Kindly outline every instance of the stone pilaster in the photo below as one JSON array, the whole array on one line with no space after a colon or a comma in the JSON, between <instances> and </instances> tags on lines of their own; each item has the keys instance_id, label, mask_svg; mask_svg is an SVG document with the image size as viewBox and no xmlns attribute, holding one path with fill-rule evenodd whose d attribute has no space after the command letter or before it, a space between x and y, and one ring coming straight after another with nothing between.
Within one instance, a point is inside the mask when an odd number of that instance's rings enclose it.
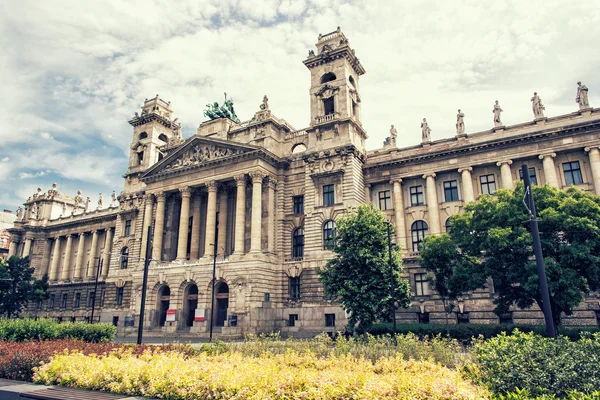
<instances>
[{"instance_id":1,"label":"stone pilaster","mask_svg":"<svg viewBox=\"0 0 600 400\"><path fill-rule=\"evenodd\" d=\"M29 256L30 250L31 252L32 240L34 239L30 238L27 238L24 244L22 257L23 257Z\"/></svg>"},{"instance_id":2,"label":"stone pilaster","mask_svg":"<svg viewBox=\"0 0 600 400\"><path fill-rule=\"evenodd\" d=\"M90 250L86 276L88 279L93 280L95 279L95 275L96 259L96 254L98 242L98 230L94 230L92 233L92 241Z\"/></svg>"},{"instance_id":3,"label":"stone pilaster","mask_svg":"<svg viewBox=\"0 0 600 400\"><path fill-rule=\"evenodd\" d=\"M181 201L181 206L179 226L179 230L177 248L177 260L183 260L187 259L187 247L189 227L190 199L191 190L187 187L180 189L182 198Z\"/></svg>"},{"instance_id":4,"label":"stone pilaster","mask_svg":"<svg viewBox=\"0 0 600 400\"><path fill-rule=\"evenodd\" d=\"M205 236L205 257L212 257L214 253L214 247L216 223L217 203L217 185L215 181L211 181L206 183L208 191L208 197Z\"/></svg>"},{"instance_id":5,"label":"stone pilaster","mask_svg":"<svg viewBox=\"0 0 600 400\"><path fill-rule=\"evenodd\" d=\"M53 249L51 263L50 262L49 280L54 281L58 281L58 268L60 256L60 242L61 238L57 236L54 240L54 244Z\"/></svg>"},{"instance_id":6,"label":"stone pilaster","mask_svg":"<svg viewBox=\"0 0 600 400\"><path fill-rule=\"evenodd\" d=\"M145 208L144 213L143 226L141 236L141 240L140 259L145 261L146 253L148 229L152 222L152 213L153 209L154 197L152 194L147 194L144 196L145 200Z\"/></svg>"},{"instance_id":7,"label":"stone pilaster","mask_svg":"<svg viewBox=\"0 0 600 400\"><path fill-rule=\"evenodd\" d=\"M590 165L594 187L594 191L596 195L600 195L600 151L598 147L586 147L585 150L589 154Z\"/></svg>"},{"instance_id":8,"label":"stone pilaster","mask_svg":"<svg viewBox=\"0 0 600 400\"><path fill-rule=\"evenodd\" d=\"M73 277L76 281L81 279L82 271L82 266L84 249L85 237L85 233L81 232L79 235L77 251L75 266Z\"/></svg>"},{"instance_id":9,"label":"stone pilaster","mask_svg":"<svg viewBox=\"0 0 600 400\"><path fill-rule=\"evenodd\" d=\"M9 245L9 250L8 257L11 257L16 255L17 245L18 247L18 242L15 240L11 240L10 244Z\"/></svg>"},{"instance_id":10,"label":"stone pilaster","mask_svg":"<svg viewBox=\"0 0 600 400\"><path fill-rule=\"evenodd\" d=\"M152 259L158 261L162 261L163 230L164 231L165 204L166 196L164 191L156 195L157 201L157 205L155 221L156 226L155 227L153 237L153 250Z\"/></svg>"},{"instance_id":11,"label":"stone pilaster","mask_svg":"<svg viewBox=\"0 0 600 400\"><path fill-rule=\"evenodd\" d=\"M65 281L69 279L69 272L71 259L72 247L73 236L74 235L71 234L67 235L67 239L65 251L65 255L61 268L61 272L60 276L62 281Z\"/></svg>"},{"instance_id":12,"label":"stone pilaster","mask_svg":"<svg viewBox=\"0 0 600 400\"><path fill-rule=\"evenodd\" d=\"M471 167L466 167L462 168L459 168L458 171L461 174L463 198L464 203L466 204L474 201L475 197L474 198L474 193L472 181L472 177L471 172L473 168Z\"/></svg>"},{"instance_id":13,"label":"stone pilaster","mask_svg":"<svg viewBox=\"0 0 600 400\"><path fill-rule=\"evenodd\" d=\"M502 187L505 189L514 189L514 183L512 177L511 167L509 166L514 162L511 160L498 161L496 165L500 167L502 183Z\"/></svg>"},{"instance_id":14,"label":"stone pilaster","mask_svg":"<svg viewBox=\"0 0 600 400\"><path fill-rule=\"evenodd\" d=\"M366 184L365 186L366 204L370 204L372 200L371 199L371 184Z\"/></svg>"},{"instance_id":15,"label":"stone pilaster","mask_svg":"<svg viewBox=\"0 0 600 400\"><path fill-rule=\"evenodd\" d=\"M259 252L262 250L261 245L261 236L262 214L262 183L265 175L259 171L254 171L250 173L252 180L252 184L253 188L252 193L252 209L251 232L251 243L250 252Z\"/></svg>"},{"instance_id":16,"label":"stone pilaster","mask_svg":"<svg viewBox=\"0 0 600 400\"><path fill-rule=\"evenodd\" d=\"M219 200L218 203L218 245L217 254L221 256L225 255L226 242L227 236L227 215L228 209L227 205L228 199L228 193L226 187L221 187L218 193Z\"/></svg>"},{"instance_id":17,"label":"stone pilaster","mask_svg":"<svg viewBox=\"0 0 600 400\"><path fill-rule=\"evenodd\" d=\"M102 258L103 262L102 263L101 275L104 280L107 277L110 263L111 253L112 248L113 236L114 231L110 228L106 229L105 242Z\"/></svg>"},{"instance_id":18,"label":"stone pilaster","mask_svg":"<svg viewBox=\"0 0 600 400\"><path fill-rule=\"evenodd\" d=\"M193 196L192 205L192 223L190 257L191 261L199 258L199 246L200 228L201 206L201 198L199 193L197 193Z\"/></svg>"},{"instance_id":19,"label":"stone pilaster","mask_svg":"<svg viewBox=\"0 0 600 400\"><path fill-rule=\"evenodd\" d=\"M545 178L545 183L553 187L559 188L559 183L557 178L556 169L554 163L553 158L556 157L556 153L551 153L547 154L543 154L538 157L542 160Z\"/></svg>"},{"instance_id":20,"label":"stone pilaster","mask_svg":"<svg viewBox=\"0 0 600 400\"><path fill-rule=\"evenodd\" d=\"M275 178L269 176L268 183L268 228L267 226L268 244L267 249L269 253L274 253L275 249L275 225L276 221L275 210L275 202L276 188L277 182Z\"/></svg>"},{"instance_id":21,"label":"stone pilaster","mask_svg":"<svg viewBox=\"0 0 600 400\"><path fill-rule=\"evenodd\" d=\"M235 224L235 237L234 254L239 255L244 254L245 250L245 219L246 187L246 174L242 174L234 177L236 182L237 190Z\"/></svg>"},{"instance_id":22,"label":"stone pilaster","mask_svg":"<svg viewBox=\"0 0 600 400\"><path fill-rule=\"evenodd\" d=\"M439 210L439 207L435 179L436 175L434 172L429 174L423 175L423 178L426 179L426 190L427 202L429 218L429 229L432 234L437 234L441 233Z\"/></svg>"},{"instance_id":23,"label":"stone pilaster","mask_svg":"<svg viewBox=\"0 0 600 400\"><path fill-rule=\"evenodd\" d=\"M401 248L402 255L407 248L406 233L403 197L402 186L402 179L397 178L390 181L393 186L393 199L394 203L395 223L396 244Z\"/></svg>"}]
</instances>

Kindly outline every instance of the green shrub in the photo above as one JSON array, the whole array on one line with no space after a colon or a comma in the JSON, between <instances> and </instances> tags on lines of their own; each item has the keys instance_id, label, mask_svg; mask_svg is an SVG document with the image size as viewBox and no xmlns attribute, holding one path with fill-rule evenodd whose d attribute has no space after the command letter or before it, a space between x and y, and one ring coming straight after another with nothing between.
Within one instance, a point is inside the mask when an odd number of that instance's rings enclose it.
<instances>
[{"instance_id":1,"label":"green shrub","mask_svg":"<svg viewBox=\"0 0 600 400\"><path fill-rule=\"evenodd\" d=\"M516 329L522 332L534 332L541 335L545 334L545 325L521 325L499 324L451 324L447 325L443 324L415 324L398 324L396 332L402 334L412 333L420 337L428 336L431 337L437 335L447 336L462 341L470 341L474 337L482 336L485 338L491 338L496 336L503 332L510 334ZM581 332L588 332L593 333L600 332L600 328L592 326L580 327L573 327L561 326L559 329L559 334L567 337L571 340L579 340ZM374 325L371 331L372 335L391 334L393 330L392 323L382 323Z\"/></svg>"},{"instance_id":2,"label":"green shrub","mask_svg":"<svg viewBox=\"0 0 600 400\"><path fill-rule=\"evenodd\" d=\"M485 340L481 338L475 340L473 348L473 364L465 366L465 371L474 381L486 384L494 393L501 394L514 392L518 389L525 390L533 396L554 395L561 397L569 396L570 392L592 393L600 387L600 334L583 333L579 341L570 341L567 337L561 336L555 340L543 337L534 333L524 333L516 330L510 335L503 333L493 338Z\"/></svg>"},{"instance_id":3,"label":"green shrub","mask_svg":"<svg viewBox=\"0 0 600 400\"><path fill-rule=\"evenodd\" d=\"M517 389L515 392L511 392L504 395L503 394L495 395L491 398L494 400L553 400L558 398L554 395L547 395L533 396L525 389L521 390ZM596 391L590 394L586 394L579 392L570 392L565 398L569 400L600 400L600 391Z\"/></svg>"},{"instance_id":4,"label":"green shrub","mask_svg":"<svg viewBox=\"0 0 600 400\"><path fill-rule=\"evenodd\" d=\"M11 341L45 340L58 339L77 339L94 343L111 341L116 336L116 329L113 325L104 323L98 324L88 324L83 322L67 323L60 324L53 320L49 319L0 319L0 340Z\"/></svg>"}]
</instances>

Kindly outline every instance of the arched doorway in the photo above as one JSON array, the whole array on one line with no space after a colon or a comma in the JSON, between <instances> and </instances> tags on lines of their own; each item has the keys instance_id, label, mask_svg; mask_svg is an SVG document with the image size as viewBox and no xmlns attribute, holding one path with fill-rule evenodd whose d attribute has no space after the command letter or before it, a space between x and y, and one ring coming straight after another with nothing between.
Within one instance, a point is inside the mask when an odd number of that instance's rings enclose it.
<instances>
[{"instance_id":1,"label":"arched doorway","mask_svg":"<svg viewBox=\"0 0 600 400\"><path fill-rule=\"evenodd\" d=\"M184 314L185 326L189 327L193 326L194 318L198 303L198 288L196 284L191 284L186 288L185 292L184 301Z\"/></svg>"},{"instance_id":2,"label":"arched doorway","mask_svg":"<svg viewBox=\"0 0 600 400\"><path fill-rule=\"evenodd\" d=\"M160 289L158 293L158 297L157 301L158 301L157 307L160 313L159 316L159 326L165 326L167 310L169 309L170 301L170 288L165 285Z\"/></svg>"},{"instance_id":3,"label":"arched doorway","mask_svg":"<svg viewBox=\"0 0 600 400\"><path fill-rule=\"evenodd\" d=\"M227 284L223 282L220 282L215 289L216 295L216 305L215 326L223 326L227 318L227 314L229 297L229 288Z\"/></svg>"}]
</instances>

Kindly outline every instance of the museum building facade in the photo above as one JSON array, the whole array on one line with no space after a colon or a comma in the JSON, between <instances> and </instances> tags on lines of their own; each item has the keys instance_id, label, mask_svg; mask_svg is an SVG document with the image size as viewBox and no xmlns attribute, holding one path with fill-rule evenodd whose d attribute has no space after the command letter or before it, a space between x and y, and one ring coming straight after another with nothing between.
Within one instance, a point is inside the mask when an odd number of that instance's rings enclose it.
<instances>
[{"instance_id":1,"label":"museum building facade","mask_svg":"<svg viewBox=\"0 0 600 400\"><path fill-rule=\"evenodd\" d=\"M125 334L138 327L144 262L148 246L150 261L144 323L150 334L207 335L211 322L217 335L230 336L277 330L285 335L308 336L319 332L341 330L347 321L345 311L325 292L315 273L333 254L336 218L348 209L369 202L381 209L395 225L395 242L403 249L404 275L410 282L414 297L409 309L398 309L397 318L404 322L440 322L445 319L441 302L429 286L424 269L418 264L419 246L425 235L445 233L449 228L449 217L460 212L465 204L502 188L512 188L520 178L520 165L527 162L533 183L561 188L572 185L600 195L600 110L588 107L586 87L576 112L548 118L537 94L532 97L534 120L504 127L498 102L494 107L493 129L465 134L463 113L457 113L457 132L454 138L431 141L426 120L422 123L422 144L398 149L394 126L382 149L366 151L367 134L361 122L360 76L366 72L340 29L320 37L304 62L310 73L310 125L300 131L271 113L266 95L251 121L238 122L222 117L203 122L194 136L184 139L170 103L157 96L147 100L129 122L133 129L129 165L121 194L94 207L79 192L74 198L59 192L55 186L45 193L40 189L25 202L11 231L10 255L29 256L38 276L48 273L51 284L49 300L30 306L29 313L67 321L88 320L112 322ZM542 323L544 318L538 309L517 309L499 318L493 311L493 285L457 300L454 322L487 322ZM600 317L600 297L592 292L565 323L595 325ZM153 232L149 247L147 233L150 226ZM214 283L214 307L210 302Z\"/></svg>"}]
</instances>

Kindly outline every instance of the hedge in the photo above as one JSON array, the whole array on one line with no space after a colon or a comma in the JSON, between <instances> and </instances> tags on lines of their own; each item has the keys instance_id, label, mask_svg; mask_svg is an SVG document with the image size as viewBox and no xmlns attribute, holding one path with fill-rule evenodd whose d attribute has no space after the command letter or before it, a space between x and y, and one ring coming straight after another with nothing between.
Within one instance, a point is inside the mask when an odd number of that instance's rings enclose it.
<instances>
[{"instance_id":1,"label":"hedge","mask_svg":"<svg viewBox=\"0 0 600 400\"><path fill-rule=\"evenodd\" d=\"M500 324L421 324L415 323L413 324L398 324L396 332L400 334L412 333L420 337L441 335L450 337L462 341L470 341L474 337L482 336L487 339L494 337L504 332L510 334L517 329L522 332L533 332L541 335L545 335L545 325L522 325ZM576 326L561 326L559 329L559 334L568 338L573 341L578 340L582 332L596 333L600 331L600 327L588 326L574 327ZM370 333L374 335L391 334L394 326L390 323L381 323L374 325Z\"/></svg>"},{"instance_id":2,"label":"hedge","mask_svg":"<svg viewBox=\"0 0 600 400\"><path fill-rule=\"evenodd\" d=\"M51 340L54 339L77 339L93 343L108 342L113 340L116 334L116 328L111 324L104 323L94 324L89 324L84 322L66 323L59 323L50 319L0 319L0 340L7 341Z\"/></svg>"}]
</instances>

